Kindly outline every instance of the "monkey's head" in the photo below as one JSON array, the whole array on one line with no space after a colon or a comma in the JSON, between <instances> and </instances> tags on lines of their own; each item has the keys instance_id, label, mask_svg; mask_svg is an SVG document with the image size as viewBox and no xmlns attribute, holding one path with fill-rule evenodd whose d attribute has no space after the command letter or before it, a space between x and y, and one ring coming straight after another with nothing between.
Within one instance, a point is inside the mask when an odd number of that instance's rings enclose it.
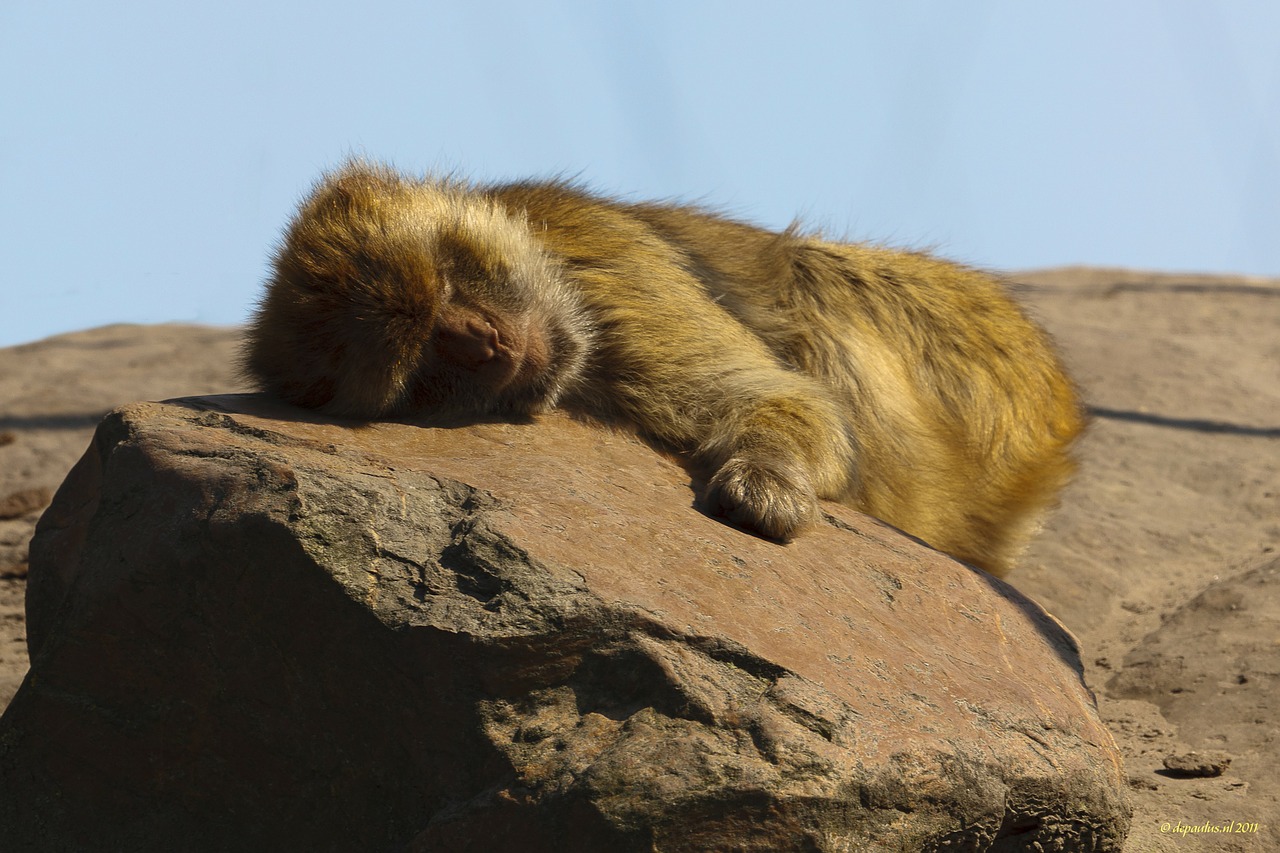
<instances>
[{"instance_id":1,"label":"monkey's head","mask_svg":"<svg viewBox=\"0 0 1280 853\"><path fill-rule=\"evenodd\" d=\"M242 371L262 388L297 404L346 415L369 417L432 412L528 414L551 407L580 374L590 333L575 293L565 284L561 270L532 237L526 223L474 190L446 181L408 179L385 167L353 162L321 180L299 210L277 251L267 289L249 329L242 359Z\"/></svg>"}]
</instances>

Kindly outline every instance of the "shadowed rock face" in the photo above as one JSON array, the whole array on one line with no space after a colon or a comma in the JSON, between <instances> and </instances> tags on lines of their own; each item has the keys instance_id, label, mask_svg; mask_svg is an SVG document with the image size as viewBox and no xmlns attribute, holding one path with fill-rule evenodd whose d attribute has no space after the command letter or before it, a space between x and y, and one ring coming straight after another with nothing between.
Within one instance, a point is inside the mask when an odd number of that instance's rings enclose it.
<instances>
[{"instance_id":1,"label":"shadowed rock face","mask_svg":"<svg viewBox=\"0 0 1280 853\"><path fill-rule=\"evenodd\" d=\"M110 415L42 519L31 549L28 612L32 670L0 723L0 835L23 849L244 850L704 851L1017 850L1118 850L1128 822L1118 757L1081 681L1074 642L1053 620L1010 587L850 510L829 505L827 522L786 547L758 539L701 514L688 474L635 440L553 416L531 425L485 424L449 429L386 423L352 428L249 395L130 405Z\"/></svg>"}]
</instances>

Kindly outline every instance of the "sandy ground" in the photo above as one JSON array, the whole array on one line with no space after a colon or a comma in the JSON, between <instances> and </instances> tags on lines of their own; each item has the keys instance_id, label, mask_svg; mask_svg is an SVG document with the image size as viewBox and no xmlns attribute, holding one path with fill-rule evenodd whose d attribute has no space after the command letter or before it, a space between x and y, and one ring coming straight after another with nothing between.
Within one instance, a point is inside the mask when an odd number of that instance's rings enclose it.
<instances>
[{"instance_id":1,"label":"sandy ground","mask_svg":"<svg viewBox=\"0 0 1280 853\"><path fill-rule=\"evenodd\" d=\"M1280 280L1167 275L1096 269L1063 269L1018 275L1018 295L1057 338L1096 415L1081 449L1082 472L1010 580L1058 616L1081 639L1087 679L1125 758L1135 812L1127 851L1280 851L1280 543ZM110 326L0 350L0 707L6 706L27 670L23 608L27 545L40 511L90 439L94 425L110 407L129 401L241 390L231 370L237 331L189 326ZM1220 776L1186 777L1165 769L1165 760L1193 751L1230 764Z\"/></svg>"}]
</instances>

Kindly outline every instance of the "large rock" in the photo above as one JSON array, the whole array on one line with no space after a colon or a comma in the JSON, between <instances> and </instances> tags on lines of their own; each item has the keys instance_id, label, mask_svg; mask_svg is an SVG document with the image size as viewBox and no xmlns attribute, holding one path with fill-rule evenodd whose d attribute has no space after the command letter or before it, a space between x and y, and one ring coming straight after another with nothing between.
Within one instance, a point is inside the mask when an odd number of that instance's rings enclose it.
<instances>
[{"instance_id":1,"label":"large rock","mask_svg":"<svg viewBox=\"0 0 1280 853\"><path fill-rule=\"evenodd\" d=\"M249 395L132 405L110 415L44 515L32 546L28 608L32 670L0 723L0 833L8 849L73 850L615 851L1118 850L1128 822L1118 755L1081 680L1075 645L1059 624L1009 586L938 554L872 519L833 505L824 524L786 547L756 538L702 514L688 473L633 439L565 419L427 429L407 424L341 425Z\"/></svg>"}]
</instances>

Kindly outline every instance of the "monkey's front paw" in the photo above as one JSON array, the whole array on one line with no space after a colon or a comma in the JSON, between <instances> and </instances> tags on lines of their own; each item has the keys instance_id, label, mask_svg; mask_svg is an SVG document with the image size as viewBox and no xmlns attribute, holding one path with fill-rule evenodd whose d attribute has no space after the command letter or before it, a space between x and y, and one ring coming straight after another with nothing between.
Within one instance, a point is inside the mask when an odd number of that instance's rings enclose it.
<instances>
[{"instance_id":1,"label":"monkey's front paw","mask_svg":"<svg viewBox=\"0 0 1280 853\"><path fill-rule=\"evenodd\" d=\"M807 477L800 473L781 470L781 466L759 464L740 459L731 459L710 479L706 504L710 511L725 516L734 523L774 539L789 540L818 517L817 495Z\"/></svg>"}]
</instances>

